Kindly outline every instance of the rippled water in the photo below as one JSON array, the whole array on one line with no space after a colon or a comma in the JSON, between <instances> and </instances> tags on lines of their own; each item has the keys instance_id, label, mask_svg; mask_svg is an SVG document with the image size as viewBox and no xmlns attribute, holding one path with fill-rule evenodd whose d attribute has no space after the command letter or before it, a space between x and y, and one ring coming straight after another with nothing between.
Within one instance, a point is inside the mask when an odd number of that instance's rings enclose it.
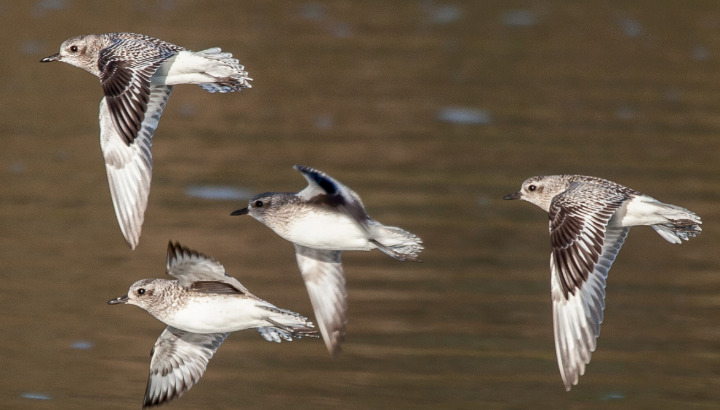
<instances>
[{"instance_id":1,"label":"rippled water","mask_svg":"<svg viewBox=\"0 0 720 410\"><path fill-rule=\"evenodd\" d=\"M715 408L720 402L720 283L717 252L720 103L718 96L720 6L709 3L603 2L600 6L566 2L234 2L139 1L116 3L49 0L0 4L2 26L0 192L1 330L0 408L138 408L145 390L150 348L164 326L136 307L106 305L105 301L124 294L136 279L164 276L164 251L170 238L213 256L254 293L282 307L310 315L311 308L290 246L254 220L228 216L252 194L268 190L299 191L306 182L291 166L299 162L326 171L359 192L373 218L420 234L427 246L421 264L397 262L378 252L345 254L351 316L343 354L331 359L319 339L271 345L252 330L232 334L219 350L200 382L172 408ZM578 386L565 393L557 368L552 336L546 215L529 204L502 202L529 175L561 172L600 175L701 214L704 234L681 246L669 245L648 228L634 228L610 275L605 319L597 352ZM71 35L128 30L152 35L196 50L216 45L236 54L254 79L253 88L238 95L211 95L194 86L177 86L156 132L154 180L141 242L133 253L126 246L115 221L98 142L97 110L101 92L96 79L69 65L36 63Z\"/></svg>"}]
</instances>

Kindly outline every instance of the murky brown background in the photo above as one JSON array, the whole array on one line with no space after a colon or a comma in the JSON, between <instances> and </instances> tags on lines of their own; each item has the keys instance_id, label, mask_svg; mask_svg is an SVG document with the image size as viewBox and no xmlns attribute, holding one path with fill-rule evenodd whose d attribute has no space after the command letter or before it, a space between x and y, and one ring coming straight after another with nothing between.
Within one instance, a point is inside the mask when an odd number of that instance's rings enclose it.
<instances>
[{"instance_id":1,"label":"murky brown background","mask_svg":"<svg viewBox=\"0 0 720 410\"><path fill-rule=\"evenodd\" d=\"M145 387L151 347L164 326L138 307L105 305L139 279L164 276L165 248L170 238L215 257L254 293L284 308L310 315L312 311L290 245L252 219L228 216L246 202L189 196L190 187L226 187L253 192L303 189L306 181L290 167L297 162L324 170L357 191L376 220L406 228L425 239L424 264L399 263L378 252L345 254L351 312L343 354L331 359L320 340L306 339L279 345L265 342L254 330L235 333L220 348L203 379L171 408L302 409L572 408L691 409L720 407L720 290L718 204L720 188L720 4L713 2L604 1L597 4L556 1L436 2L432 1L246 2L130 1L118 2L43 0L0 3L0 201L0 408L139 408ZM580 173L606 177L702 215L704 234L680 246L671 246L646 227L634 228L610 275L605 320L597 351L578 387L565 393L557 368L552 333L546 216L531 204L501 201L528 176L551 173ZM195 86L176 86L155 136L153 185L140 245L133 253L124 243L113 212L98 140L97 109L102 94L97 79L69 65L37 63L72 35L126 30L151 35L196 50L218 45L238 57L254 79L253 88L238 95L212 95Z\"/></svg>"}]
</instances>

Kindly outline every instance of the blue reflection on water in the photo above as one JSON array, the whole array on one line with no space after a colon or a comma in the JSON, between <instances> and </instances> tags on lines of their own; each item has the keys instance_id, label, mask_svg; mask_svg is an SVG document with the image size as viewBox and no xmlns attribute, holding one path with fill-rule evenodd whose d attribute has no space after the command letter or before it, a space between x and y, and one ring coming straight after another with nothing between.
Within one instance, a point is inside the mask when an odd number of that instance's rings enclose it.
<instances>
[{"instance_id":1,"label":"blue reflection on water","mask_svg":"<svg viewBox=\"0 0 720 410\"><path fill-rule=\"evenodd\" d=\"M490 113L484 110L475 109L466 107L446 107L439 110L437 117L440 121L448 122L458 124L489 124L492 120Z\"/></svg>"},{"instance_id":2,"label":"blue reflection on water","mask_svg":"<svg viewBox=\"0 0 720 410\"><path fill-rule=\"evenodd\" d=\"M203 199L224 200L246 200L251 198L253 194L251 190L227 186L195 185L190 185L185 190L186 195Z\"/></svg>"},{"instance_id":3,"label":"blue reflection on water","mask_svg":"<svg viewBox=\"0 0 720 410\"><path fill-rule=\"evenodd\" d=\"M90 341L84 340L78 340L71 343L70 346L72 349L83 350L89 350L93 348L94 347L94 343Z\"/></svg>"},{"instance_id":4,"label":"blue reflection on water","mask_svg":"<svg viewBox=\"0 0 720 410\"><path fill-rule=\"evenodd\" d=\"M23 398L37 400L50 400L52 396L43 393L31 392L26 392L21 394L22 399Z\"/></svg>"}]
</instances>

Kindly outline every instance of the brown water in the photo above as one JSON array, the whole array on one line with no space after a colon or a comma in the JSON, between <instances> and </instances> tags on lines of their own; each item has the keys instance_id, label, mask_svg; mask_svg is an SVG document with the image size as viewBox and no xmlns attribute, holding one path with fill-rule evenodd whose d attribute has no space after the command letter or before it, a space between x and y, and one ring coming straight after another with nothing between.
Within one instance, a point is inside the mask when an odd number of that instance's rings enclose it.
<instances>
[{"instance_id":1,"label":"brown water","mask_svg":"<svg viewBox=\"0 0 720 410\"><path fill-rule=\"evenodd\" d=\"M233 334L220 348L203 379L171 408L304 409L435 408L720 408L720 276L718 258L720 110L720 3L602 1L601 5L546 1L520 2L346 1L329 3L136 1L110 6L108 2L51 0L0 4L1 53L0 248L0 408L139 408L146 382L150 348L164 326L136 307L105 305L106 300L122 295L136 279L164 276L165 245L170 238L213 256L255 293L277 305L310 315L312 311L290 246L254 220L227 216L245 201L192 198L185 193L190 186L226 186L253 191L303 189L306 181L290 167L297 162L323 169L357 191L376 220L406 228L425 239L424 264L398 263L378 252L345 254L351 314L343 354L331 359L321 341L310 339L277 345L264 342L253 330ZM705 233L686 244L672 247L647 228L634 228L609 278L606 315L598 348L578 387L565 393L557 368L553 343L549 282L547 222L545 215L531 204L501 201L528 176L563 172L602 176L695 211L703 217ZM122 239L113 213L97 137L97 110L102 91L92 76L64 64L37 64L69 36L110 31L140 31L196 50L217 45L236 54L254 79L253 88L239 95L211 95L194 86L176 87L155 136L153 185L140 246L132 253Z\"/></svg>"}]
</instances>

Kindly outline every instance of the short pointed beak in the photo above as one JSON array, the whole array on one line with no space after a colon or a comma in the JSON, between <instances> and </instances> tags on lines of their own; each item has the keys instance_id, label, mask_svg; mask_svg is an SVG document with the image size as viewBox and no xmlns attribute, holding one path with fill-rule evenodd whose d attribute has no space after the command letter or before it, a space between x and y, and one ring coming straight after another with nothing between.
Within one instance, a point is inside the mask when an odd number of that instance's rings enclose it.
<instances>
[{"instance_id":1,"label":"short pointed beak","mask_svg":"<svg viewBox=\"0 0 720 410\"><path fill-rule=\"evenodd\" d=\"M128 301L129 300L128 295L126 295L124 296L109 300L107 303L111 305L120 304L126 304Z\"/></svg>"},{"instance_id":2,"label":"short pointed beak","mask_svg":"<svg viewBox=\"0 0 720 410\"><path fill-rule=\"evenodd\" d=\"M502 199L506 200L513 200L520 199L522 195L521 192L517 192L513 194L507 195Z\"/></svg>"},{"instance_id":3,"label":"short pointed beak","mask_svg":"<svg viewBox=\"0 0 720 410\"><path fill-rule=\"evenodd\" d=\"M57 61L59 60L59 53L57 53L50 56L46 57L39 61L41 62L41 63Z\"/></svg>"},{"instance_id":4,"label":"short pointed beak","mask_svg":"<svg viewBox=\"0 0 720 410\"><path fill-rule=\"evenodd\" d=\"M248 208L244 208L232 212L230 215L232 216L247 215L248 213Z\"/></svg>"}]
</instances>

